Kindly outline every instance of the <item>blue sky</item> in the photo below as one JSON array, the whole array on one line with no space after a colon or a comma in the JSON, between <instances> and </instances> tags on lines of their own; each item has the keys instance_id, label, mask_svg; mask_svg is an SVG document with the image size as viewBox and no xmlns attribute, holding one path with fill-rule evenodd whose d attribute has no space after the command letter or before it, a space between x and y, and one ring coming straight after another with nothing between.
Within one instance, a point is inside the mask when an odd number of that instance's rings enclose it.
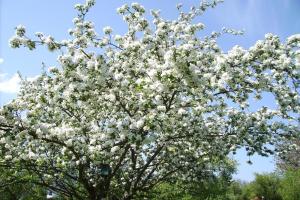
<instances>
[{"instance_id":1,"label":"blue sky","mask_svg":"<svg viewBox=\"0 0 300 200\"><path fill-rule=\"evenodd\" d=\"M15 73L18 71L25 77L33 77L41 72L41 67L42 61L48 66L55 65L57 54L47 52L46 48L40 47L36 50L31 52L26 49L10 49L8 45L8 40L14 33L14 27L20 24L25 25L29 34L32 35L38 31L54 36L57 40L68 38L67 31L72 25L72 20L76 13L73 7L74 4L83 2L83 0L70 0L66 1L56 0L22 0L0 0L0 105L4 104L14 97L18 88L18 78ZM243 29L246 31L244 36L225 36L219 40L219 44L225 51L237 44L247 48L255 43L256 40L263 39L265 33L273 33L279 35L282 40L293 34L300 33L300 0L224 0L226 1L203 15L199 20L207 26L206 32L219 31L223 27L239 29ZM125 3L131 3L132 1L125 0L111 1L98 0L97 4L91 11L88 18L94 21L97 29L100 33L104 26L110 25L116 33L124 33L127 29L120 17L116 13L115 9ZM247 158L244 151L239 151L236 157L240 163L235 178L247 181L252 180L254 172L269 172L275 169L273 158L264 158L257 156L252 157L253 165L246 164ZM133 0L142 4L148 9L158 9L162 10L162 15L167 18L174 19L177 13L175 7L176 3L184 3L185 8L198 4L199 0L167 0L161 1L139 0ZM267 98L265 102L269 102Z\"/></svg>"}]
</instances>

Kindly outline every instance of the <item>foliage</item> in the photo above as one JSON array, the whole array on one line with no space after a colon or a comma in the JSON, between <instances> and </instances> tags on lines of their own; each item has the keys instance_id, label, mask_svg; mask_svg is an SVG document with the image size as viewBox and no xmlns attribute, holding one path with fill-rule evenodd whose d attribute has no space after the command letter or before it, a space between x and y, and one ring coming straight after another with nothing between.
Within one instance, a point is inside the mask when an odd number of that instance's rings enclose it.
<instances>
[{"instance_id":1,"label":"foliage","mask_svg":"<svg viewBox=\"0 0 300 200\"><path fill-rule=\"evenodd\" d=\"M297 125L300 110L299 93L300 68L299 57L300 35L293 35L282 43L277 35L267 34L263 40L258 41L248 50L238 46L225 53L218 46L216 40L225 33L241 34L235 30L224 29L220 32L215 32L205 37L199 37L198 33L206 27L197 21L204 11L215 6L219 1L204 2L186 13L179 4L179 17L175 20L166 20L161 17L159 11L152 11L153 25L146 17L144 7L136 3L122 6L118 11L128 25L128 32L121 36L113 34L112 28L105 26L102 37L95 31L93 23L86 20L85 16L94 4L94 0L88 0L83 4L76 4L78 15L73 21L75 26L69 32L72 38L68 40L57 41L51 36L36 32L37 39L28 38L24 25L16 27L16 35L10 41L12 48L26 47L33 51L38 45L45 45L49 50L63 52L58 58L59 65L44 72L34 81L23 80L20 93L16 99L1 108L0 113L0 163L18 171L24 171L36 178L37 183L52 189L67 198L100 200L105 197L109 199L131 199L142 193L149 191L158 184L174 178L184 181L199 182L215 160L225 161L227 155L241 147L246 147L249 155L256 153L265 156L275 153L268 144L273 144L293 135L300 129ZM264 107L251 111L249 103L254 96L259 102L264 91L273 94L279 107L273 109Z\"/></svg>"},{"instance_id":2,"label":"foliage","mask_svg":"<svg viewBox=\"0 0 300 200\"><path fill-rule=\"evenodd\" d=\"M277 158L277 164L276 162L278 169L279 169L283 171L291 170L291 169L295 170L300 169L300 136L298 133L298 136L293 138L292 140L285 140L281 142L281 143L277 145L277 148L281 149L285 149L279 153L276 158Z\"/></svg>"},{"instance_id":3,"label":"foliage","mask_svg":"<svg viewBox=\"0 0 300 200\"><path fill-rule=\"evenodd\" d=\"M176 179L168 182L164 182L160 184L153 188L154 189L148 193L147 198L155 200L182 199L188 200L199 199L199 200L204 199L227 199L226 194L231 184L232 175L235 171L235 167L234 163L229 159L225 164L220 165L220 163L215 163L214 165L219 168L219 173L214 173L218 170L213 170L211 169L207 172L205 174L206 177L203 177L203 180L197 182L193 181L183 181L179 179Z\"/></svg>"},{"instance_id":4,"label":"foliage","mask_svg":"<svg viewBox=\"0 0 300 200\"><path fill-rule=\"evenodd\" d=\"M280 200L282 199L279 193L280 185L280 179L277 174L272 173L268 174L256 174L255 180L252 182L251 186L256 197L264 197L265 199L272 200Z\"/></svg>"},{"instance_id":5,"label":"foliage","mask_svg":"<svg viewBox=\"0 0 300 200\"><path fill-rule=\"evenodd\" d=\"M46 189L35 184L34 183L34 179L30 174L26 174L12 170L8 170L6 169L0 168L0 194L1 200L17 200L15 199L29 200L44 199L46 195Z\"/></svg>"},{"instance_id":6,"label":"foliage","mask_svg":"<svg viewBox=\"0 0 300 200\"><path fill-rule=\"evenodd\" d=\"M227 199L230 200L244 200L244 198L242 198L243 194L243 191L245 187L245 183L244 183L237 181L232 181L228 187L228 189L226 193Z\"/></svg>"},{"instance_id":7,"label":"foliage","mask_svg":"<svg viewBox=\"0 0 300 200\"><path fill-rule=\"evenodd\" d=\"M281 182L281 188L279 193L280 193L284 200L293 200L300 199L300 169L296 169L298 170L290 170L286 171L283 178Z\"/></svg>"},{"instance_id":8,"label":"foliage","mask_svg":"<svg viewBox=\"0 0 300 200\"><path fill-rule=\"evenodd\" d=\"M194 182L186 183L179 182L173 183L163 183L158 185L150 195L150 199L174 199L205 200L213 199L214 200L251 200L255 199L278 200L298 200L300 196L300 171L290 170L281 175L273 173L265 174L256 174L255 180L249 183L244 183L227 179L224 182L224 177L219 176L214 179L206 179L202 182L192 183Z\"/></svg>"}]
</instances>

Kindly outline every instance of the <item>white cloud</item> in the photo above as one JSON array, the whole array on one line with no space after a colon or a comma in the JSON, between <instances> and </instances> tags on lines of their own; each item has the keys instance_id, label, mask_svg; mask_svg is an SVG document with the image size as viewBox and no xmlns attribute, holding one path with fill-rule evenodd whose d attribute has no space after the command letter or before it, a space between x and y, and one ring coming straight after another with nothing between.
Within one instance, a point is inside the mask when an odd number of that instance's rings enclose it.
<instances>
[{"instance_id":1,"label":"white cloud","mask_svg":"<svg viewBox=\"0 0 300 200\"><path fill-rule=\"evenodd\" d=\"M7 73L3 73L1 74L0 72L0 83L2 80L3 79L8 75Z\"/></svg>"},{"instance_id":2,"label":"white cloud","mask_svg":"<svg viewBox=\"0 0 300 200\"><path fill-rule=\"evenodd\" d=\"M19 84L21 80L18 74L14 74L12 77L7 79L7 74L0 74L0 92L5 93L17 93L19 90Z\"/></svg>"},{"instance_id":3,"label":"white cloud","mask_svg":"<svg viewBox=\"0 0 300 200\"><path fill-rule=\"evenodd\" d=\"M2 58L0 58L0 63L1 65L4 61L4 59Z\"/></svg>"},{"instance_id":4,"label":"white cloud","mask_svg":"<svg viewBox=\"0 0 300 200\"><path fill-rule=\"evenodd\" d=\"M35 81L40 77L40 75L36 75L36 76L26 78L26 80L30 82Z\"/></svg>"}]
</instances>

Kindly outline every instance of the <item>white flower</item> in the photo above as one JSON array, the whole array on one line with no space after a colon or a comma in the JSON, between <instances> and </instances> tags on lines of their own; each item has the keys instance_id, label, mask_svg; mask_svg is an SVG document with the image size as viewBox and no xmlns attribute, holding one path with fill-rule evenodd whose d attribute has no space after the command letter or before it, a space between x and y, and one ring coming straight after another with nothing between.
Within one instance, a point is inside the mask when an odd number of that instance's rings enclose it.
<instances>
[{"instance_id":1,"label":"white flower","mask_svg":"<svg viewBox=\"0 0 300 200\"><path fill-rule=\"evenodd\" d=\"M53 38L51 36L47 36L49 37L44 38L44 42L49 45L49 44L53 43Z\"/></svg>"},{"instance_id":2,"label":"white flower","mask_svg":"<svg viewBox=\"0 0 300 200\"><path fill-rule=\"evenodd\" d=\"M120 35L115 35L114 37L115 41L119 42L120 41L122 40L122 36Z\"/></svg>"},{"instance_id":3,"label":"white flower","mask_svg":"<svg viewBox=\"0 0 300 200\"><path fill-rule=\"evenodd\" d=\"M111 148L111 153L113 153L117 152L120 148L119 146L115 146Z\"/></svg>"},{"instance_id":4,"label":"white flower","mask_svg":"<svg viewBox=\"0 0 300 200\"><path fill-rule=\"evenodd\" d=\"M58 72L58 68L54 66L50 67L48 69L49 74L50 73L57 73Z\"/></svg>"},{"instance_id":5,"label":"white flower","mask_svg":"<svg viewBox=\"0 0 300 200\"><path fill-rule=\"evenodd\" d=\"M157 72L156 69L152 69L148 71L148 75L153 79L155 76Z\"/></svg>"},{"instance_id":6,"label":"white flower","mask_svg":"<svg viewBox=\"0 0 300 200\"><path fill-rule=\"evenodd\" d=\"M209 158L208 157L204 157L203 160L204 161L209 161Z\"/></svg>"},{"instance_id":7,"label":"white flower","mask_svg":"<svg viewBox=\"0 0 300 200\"><path fill-rule=\"evenodd\" d=\"M23 41L23 39L18 36L16 36L12 37L9 41L10 47L15 48L17 48L21 46Z\"/></svg>"},{"instance_id":8,"label":"white flower","mask_svg":"<svg viewBox=\"0 0 300 200\"><path fill-rule=\"evenodd\" d=\"M136 122L136 126L138 129L143 127L144 125L144 121L145 120L141 119Z\"/></svg>"},{"instance_id":9,"label":"white flower","mask_svg":"<svg viewBox=\"0 0 300 200\"><path fill-rule=\"evenodd\" d=\"M102 46L106 46L105 45L109 44L109 39L108 38L104 38L98 43Z\"/></svg>"},{"instance_id":10,"label":"white flower","mask_svg":"<svg viewBox=\"0 0 300 200\"><path fill-rule=\"evenodd\" d=\"M115 80L119 81L120 80L121 80L123 76L124 75L120 73L116 73L114 76Z\"/></svg>"},{"instance_id":11,"label":"white flower","mask_svg":"<svg viewBox=\"0 0 300 200\"><path fill-rule=\"evenodd\" d=\"M172 61L173 57L173 50L170 50L166 52L164 56L165 61L167 62L168 61Z\"/></svg>"},{"instance_id":12,"label":"white flower","mask_svg":"<svg viewBox=\"0 0 300 200\"><path fill-rule=\"evenodd\" d=\"M125 4L123 5L117 9L117 12L120 14L124 14L127 10L129 8L127 4Z\"/></svg>"},{"instance_id":13,"label":"white flower","mask_svg":"<svg viewBox=\"0 0 300 200\"><path fill-rule=\"evenodd\" d=\"M28 155L29 159L36 159L37 157L37 156L34 152L30 151L29 151Z\"/></svg>"},{"instance_id":14,"label":"white flower","mask_svg":"<svg viewBox=\"0 0 300 200\"><path fill-rule=\"evenodd\" d=\"M164 111L162 112L166 111L166 107L162 105L158 105L160 106L157 106L157 110L160 111Z\"/></svg>"},{"instance_id":15,"label":"white flower","mask_svg":"<svg viewBox=\"0 0 300 200\"><path fill-rule=\"evenodd\" d=\"M289 37L288 36L287 42L290 43L297 41L300 42L300 34L295 34L293 35Z\"/></svg>"},{"instance_id":16,"label":"white flower","mask_svg":"<svg viewBox=\"0 0 300 200\"><path fill-rule=\"evenodd\" d=\"M176 6L176 7L178 10L182 8L183 4L182 3L178 3Z\"/></svg>"},{"instance_id":17,"label":"white flower","mask_svg":"<svg viewBox=\"0 0 300 200\"><path fill-rule=\"evenodd\" d=\"M111 34L112 32L112 28L108 26L107 26L103 28L103 32L106 34Z\"/></svg>"},{"instance_id":18,"label":"white flower","mask_svg":"<svg viewBox=\"0 0 300 200\"><path fill-rule=\"evenodd\" d=\"M205 27L206 26L202 23L198 23L197 25L196 23L197 29L204 29Z\"/></svg>"},{"instance_id":19,"label":"white flower","mask_svg":"<svg viewBox=\"0 0 300 200\"><path fill-rule=\"evenodd\" d=\"M129 126L130 129L135 129L137 126L135 121L131 122L131 124Z\"/></svg>"},{"instance_id":20,"label":"white flower","mask_svg":"<svg viewBox=\"0 0 300 200\"><path fill-rule=\"evenodd\" d=\"M126 135L123 131L120 135L120 140L122 140L120 141L125 140L126 136Z\"/></svg>"},{"instance_id":21,"label":"white flower","mask_svg":"<svg viewBox=\"0 0 300 200\"><path fill-rule=\"evenodd\" d=\"M5 160L11 160L12 159L12 155L5 155L4 159L5 157Z\"/></svg>"},{"instance_id":22,"label":"white flower","mask_svg":"<svg viewBox=\"0 0 300 200\"><path fill-rule=\"evenodd\" d=\"M115 102L116 100L116 96L114 94L110 93L111 94L106 95L106 99L112 102Z\"/></svg>"},{"instance_id":23,"label":"white flower","mask_svg":"<svg viewBox=\"0 0 300 200\"><path fill-rule=\"evenodd\" d=\"M178 114L181 115L188 113L187 112L185 109L181 108L178 110Z\"/></svg>"},{"instance_id":24,"label":"white flower","mask_svg":"<svg viewBox=\"0 0 300 200\"><path fill-rule=\"evenodd\" d=\"M110 51L106 53L107 57L109 57L109 58L113 57L114 53L113 51Z\"/></svg>"},{"instance_id":25,"label":"white flower","mask_svg":"<svg viewBox=\"0 0 300 200\"><path fill-rule=\"evenodd\" d=\"M16 35L20 37L23 37L25 34L25 26L21 25L18 25L16 28Z\"/></svg>"},{"instance_id":26,"label":"white flower","mask_svg":"<svg viewBox=\"0 0 300 200\"><path fill-rule=\"evenodd\" d=\"M145 11L146 10L142 7L144 6L142 6L138 3L135 2L131 4L132 8L139 12L144 13Z\"/></svg>"},{"instance_id":27,"label":"white flower","mask_svg":"<svg viewBox=\"0 0 300 200\"><path fill-rule=\"evenodd\" d=\"M166 25L166 23L164 22L160 22L157 26L158 29L163 29Z\"/></svg>"},{"instance_id":28,"label":"white flower","mask_svg":"<svg viewBox=\"0 0 300 200\"><path fill-rule=\"evenodd\" d=\"M96 4L94 3L97 1L93 0L86 0L86 5L88 5L90 7Z\"/></svg>"},{"instance_id":29,"label":"white flower","mask_svg":"<svg viewBox=\"0 0 300 200\"><path fill-rule=\"evenodd\" d=\"M87 67L90 69L94 68L95 66L95 61L91 60L90 59L87 63Z\"/></svg>"},{"instance_id":30,"label":"white flower","mask_svg":"<svg viewBox=\"0 0 300 200\"><path fill-rule=\"evenodd\" d=\"M36 36L40 38L41 38L45 35L41 32L36 32L35 35Z\"/></svg>"},{"instance_id":31,"label":"white flower","mask_svg":"<svg viewBox=\"0 0 300 200\"><path fill-rule=\"evenodd\" d=\"M71 147L73 142L72 139L68 139L65 143L66 143L66 145L70 147L70 145Z\"/></svg>"}]
</instances>

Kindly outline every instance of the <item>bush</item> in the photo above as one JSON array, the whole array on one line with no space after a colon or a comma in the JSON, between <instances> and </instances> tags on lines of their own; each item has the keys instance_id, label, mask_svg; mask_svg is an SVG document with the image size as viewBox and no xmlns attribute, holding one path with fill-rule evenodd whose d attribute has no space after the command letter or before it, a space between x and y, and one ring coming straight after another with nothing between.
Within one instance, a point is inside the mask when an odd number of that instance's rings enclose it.
<instances>
[{"instance_id":1,"label":"bush","mask_svg":"<svg viewBox=\"0 0 300 200\"><path fill-rule=\"evenodd\" d=\"M279 176L274 173L269 173L271 174L256 174L256 176L255 181L251 184L253 184L252 187L256 197L264 197L264 199L271 200L281 200L282 198L278 191L279 191L280 187L280 180Z\"/></svg>"},{"instance_id":2,"label":"bush","mask_svg":"<svg viewBox=\"0 0 300 200\"><path fill-rule=\"evenodd\" d=\"M281 188L279 192L283 198L285 200L299 200L300 198L300 169L296 170L290 170L286 171L284 176L281 182Z\"/></svg>"}]
</instances>

